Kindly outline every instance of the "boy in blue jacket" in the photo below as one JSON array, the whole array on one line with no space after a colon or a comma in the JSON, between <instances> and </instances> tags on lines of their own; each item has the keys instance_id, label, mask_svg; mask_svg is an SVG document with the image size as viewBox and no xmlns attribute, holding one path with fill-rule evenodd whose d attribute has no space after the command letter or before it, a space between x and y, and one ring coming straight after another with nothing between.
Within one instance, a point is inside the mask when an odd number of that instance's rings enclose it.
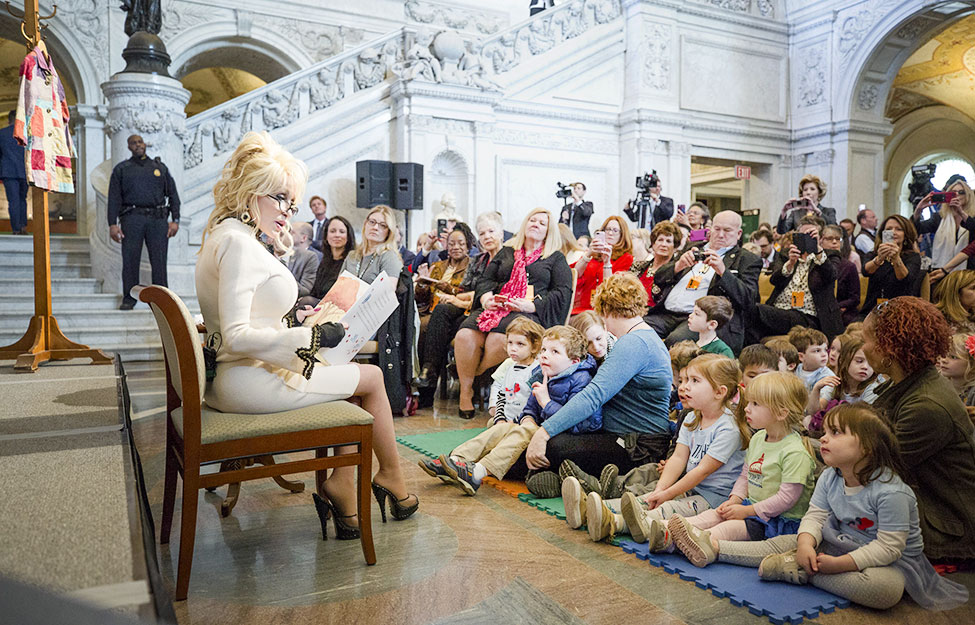
<instances>
[{"instance_id":1,"label":"boy in blue jacket","mask_svg":"<svg viewBox=\"0 0 975 625\"><path fill-rule=\"evenodd\" d=\"M597 369L595 360L588 352L588 340L577 330L568 326L554 326L544 332L538 359L540 364L531 377L532 393L516 425L488 455L474 459L443 455L438 460L450 482L472 497L476 493L484 477L490 474L500 480L526 449L532 436L542 423L553 415L574 395L583 389L591 380ZM602 427L601 411L597 409L595 413L572 429L573 434L596 431Z\"/></svg>"}]
</instances>

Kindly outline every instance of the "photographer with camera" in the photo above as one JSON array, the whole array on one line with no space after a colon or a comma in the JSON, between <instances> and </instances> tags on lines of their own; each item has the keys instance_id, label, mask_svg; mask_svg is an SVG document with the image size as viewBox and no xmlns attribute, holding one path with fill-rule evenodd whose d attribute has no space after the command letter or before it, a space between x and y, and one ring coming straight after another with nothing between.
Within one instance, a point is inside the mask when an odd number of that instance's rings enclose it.
<instances>
[{"instance_id":1,"label":"photographer with camera","mask_svg":"<svg viewBox=\"0 0 975 625\"><path fill-rule=\"evenodd\" d=\"M798 187L800 197L790 199L783 207L776 228L778 234L784 234L797 228L800 219L807 214L815 214L819 216L828 224L837 225L835 209L821 205L821 200L826 195L827 185L817 176L808 173L800 181Z\"/></svg>"},{"instance_id":2,"label":"photographer with camera","mask_svg":"<svg viewBox=\"0 0 975 625\"><path fill-rule=\"evenodd\" d=\"M556 193L556 197L565 201L571 198L571 202L566 201L560 215L559 223L568 225L576 238L583 236L589 236L589 221L594 211L592 202L583 200L587 189L583 182L575 182L568 186L560 182L556 184L561 188Z\"/></svg>"},{"instance_id":3,"label":"photographer with camera","mask_svg":"<svg viewBox=\"0 0 975 625\"><path fill-rule=\"evenodd\" d=\"M971 202L971 189L963 176L955 174L947 181L944 192L933 191L924 196L917 204L912 221L919 235L934 233L934 238L930 252L933 267L944 271L932 274L932 279L940 278L948 271L965 268L963 261L967 260L967 268L971 269L975 268L975 261L968 257L956 259L969 244L975 242L975 202ZM940 210L924 220L921 219L924 209L940 204Z\"/></svg>"},{"instance_id":4,"label":"photographer with camera","mask_svg":"<svg viewBox=\"0 0 975 625\"><path fill-rule=\"evenodd\" d=\"M875 244L875 252L870 255L863 267L863 275L869 278L863 306L861 308L861 317L868 315L878 303L901 296L919 297L923 275L920 255L914 250L917 239L917 232L911 221L900 215L890 215L882 221Z\"/></svg>"},{"instance_id":5,"label":"photographer with camera","mask_svg":"<svg viewBox=\"0 0 975 625\"><path fill-rule=\"evenodd\" d=\"M835 265L829 261L827 254L820 244L823 229L826 225L823 219L814 215L806 215L801 219L798 230L793 233L787 254L778 254L773 262L770 280L774 288L766 303L757 305L753 321L749 324L747 340L749 344L758 343L762 337L787 334L792 327L799 326L814 328L826 334L829 340L845 330L841 314L834 292L837 272Z\"/></svg>"},{"instance_id":6,"label":"photographer with camera","mask_svg":"<svg viewBox=\"0 0 975 625\"><path fill-rule=\"evenodd\" d=\"M674 215L674 204L673 199L661 195L661 181L655 170L650 173L645 173L642 177L637 177L635 185L638 190L637 198L627 202L624 212L629 219L635 223L637 228L652 229L657 224L671 219Z\"/></svg>"},{"instance_id":7,"label":"photographer with camera","mask_svg":"<svg viewBox=\"0 0 975 625\"><path fill-rule=\"evenodd\" d=\"M663 266L655 274L650 296L656 303L644 319L669 346L681 340L696 340L698 334L687 329L687 318L693 310L695 301L705 295L725 296L731 301L734 311L732 319L718 330L717 335L737 354L742 348L746 315L754 306L758 297L758 279L763 265L759 257L741 248L738 244L741 234L741 216L733 211L723 211L714 216L707 243L686 251L676 261Z\"/></svg>"}]
</instances>

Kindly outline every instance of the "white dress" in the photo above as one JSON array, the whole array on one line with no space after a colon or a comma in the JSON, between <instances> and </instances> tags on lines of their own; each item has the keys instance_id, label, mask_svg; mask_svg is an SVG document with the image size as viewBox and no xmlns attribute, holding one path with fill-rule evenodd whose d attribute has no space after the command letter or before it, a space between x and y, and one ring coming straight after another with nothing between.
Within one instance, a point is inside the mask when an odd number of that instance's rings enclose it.
<instances>
[{"instance_id":1,"label":"white dress","mask_svg":"<svg viewBox=\"0 0 975 625\"><path fill-rule=\"evenodd\" d=\"M328 366L315 362L318 334L308 327L289 327L284 318L297 300L298 286L291 272L256 239L250 227L235 219L227 219L216 226L201 248L195 274L197 294L208 333L208 342L217 349L216 375L204 394L207 405L218 411L251 414L278 412L350 397L358 386L360 369L354 364Z\"/></svg>"}]
</instances>

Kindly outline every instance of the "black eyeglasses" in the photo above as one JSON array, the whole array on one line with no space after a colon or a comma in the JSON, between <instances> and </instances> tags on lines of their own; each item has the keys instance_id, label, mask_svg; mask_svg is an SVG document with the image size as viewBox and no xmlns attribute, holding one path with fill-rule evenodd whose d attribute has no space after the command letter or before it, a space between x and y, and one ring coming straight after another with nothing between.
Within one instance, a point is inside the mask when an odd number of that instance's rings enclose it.
<instances>
[{"instance_id":1,"label":"black eyeglasses","mask_svg":"<svg viewBox=\"0 0 975 625\"><path fill-rule=\"evenodd\" d=\"M270 194L265 196L273 200L277 203L278 209L281 212L288 214L289 218L296 215L299 209L297 205L293 201L289 201L286 197L279 195L270 195Z\"/></svg>"}]
</instances>

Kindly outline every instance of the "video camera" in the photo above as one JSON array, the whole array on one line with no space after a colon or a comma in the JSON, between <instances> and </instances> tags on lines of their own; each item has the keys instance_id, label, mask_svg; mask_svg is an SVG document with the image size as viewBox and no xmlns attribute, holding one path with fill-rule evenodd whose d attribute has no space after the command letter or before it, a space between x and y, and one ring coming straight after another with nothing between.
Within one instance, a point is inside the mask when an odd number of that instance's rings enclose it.
<instances>
[{"instance_id":1,"label":"video camera","mask_svg":"<svg viewBox=\"0 0 975 625\"><path fill-rule=\"evenodd\" d=\"M639 221L639 216L643 214L644 210L650 206L650 189L656 187L660 187L660 180L655 169L652 172L636 177L635 185L638 190L637 197L629 201L628 205L630 208L624 211L633 221Z\"/></svg>"},{"instance_id":2,"label":"video camera","mask_svg":"<svg viewBox=\"0 0 975 625\"><path fill-rule=\"evenodd\" d=\"M559 188L556 193L556 198L565 200L572 196L572 190L571 186L565 184L557 181L557 185Z\"/></svg>"},{"instance_id":3,"label":"video camera","mask_svg":"<svg viewBox=\"0 0 975 625\"><path fill-rule=\"evenodd\" d=\"M912 180L908 185L909 193L909 201L912 207L916 206L928 193L935 190L931 180L935 174L937 165L933 163L922 165L916 165L911 168Z\"/></svg>"},{"instance_id":4,"label":"video camera","mask_svg":"<svg viewBox=\"0 0 975 625\"><path fill-rule=\"evenodd\" d=\"M642 176L637 176L635 184L640 194L649 194L649 189L660 186L660 182L656 170L652 170L652 173L646 173Z\"/></svg>"}]
</instances>

